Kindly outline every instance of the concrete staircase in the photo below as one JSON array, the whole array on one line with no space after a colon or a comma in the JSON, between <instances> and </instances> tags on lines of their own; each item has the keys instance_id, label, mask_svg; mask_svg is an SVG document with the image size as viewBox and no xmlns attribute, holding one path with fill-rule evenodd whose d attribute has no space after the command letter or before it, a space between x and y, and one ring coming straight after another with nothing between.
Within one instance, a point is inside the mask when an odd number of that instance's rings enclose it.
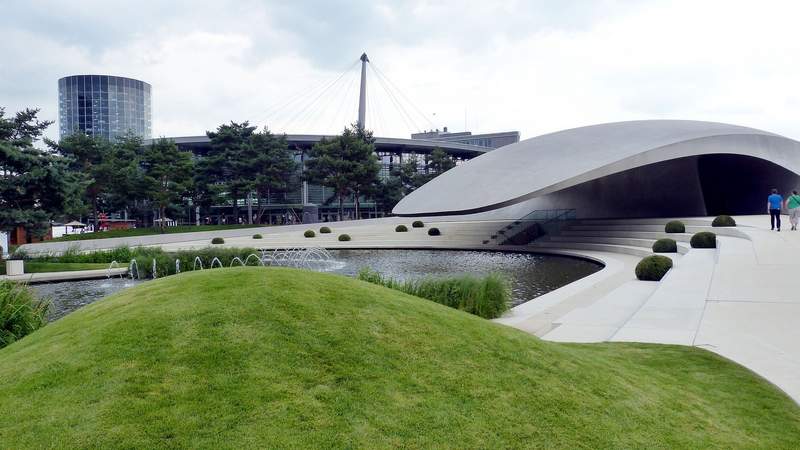
<instances>
[{"instance_id":1,"label":"concrete staircase","mask_svg":"<svg viewBox=\"0 0 800 450\"><path fill-rule=\"evenodd\" d=\"M558 234L545 237L532 243L530 246L544 248L561 248L599 251L624 254L641 257L653 255L652 246L655 241L662 238L672 238L678 243L678 254L664 254L675 259L689 252L690 248L689 243L692 231L687 226L687 233L665 233L663 228L668 219L644 219L642 220L579 220L567 226Z\"/></svg>"}]
</instances>

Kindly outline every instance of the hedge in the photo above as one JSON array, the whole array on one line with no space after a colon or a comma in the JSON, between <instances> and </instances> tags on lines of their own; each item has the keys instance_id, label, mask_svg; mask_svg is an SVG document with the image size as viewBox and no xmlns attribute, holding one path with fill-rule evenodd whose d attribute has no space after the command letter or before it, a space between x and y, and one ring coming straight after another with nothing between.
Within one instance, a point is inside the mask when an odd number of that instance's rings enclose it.
<instances>
[{"instance_id":1,"label":"hedge","mask_svg":"<svg viewBox=\"0 0 800 450\"><path fill-rule=\"evenodd\" d=\"M718 215L712 222L712 227L735 227L736 223L734 219L727 215Z\"/></svg>"},{"instance_id":2,"label":"hedge","mask_svg":"<svg viewBox=\"0 0 800 450\"><path fill-rule=\"evenodd\" d=\"M424 227L424 223L422 221L418 220L417 220L412 223L412 227L415 228L422 228Z\"/></svg>"},{"instance_id":3,"label":"hedge","mask_svg":"<svg viewBox=\"0 0 800 450\"><path fill-rule=\"evenodd\" d=\"M338 236L338 240L343 242L350 241L351 241L351 237L347 234L342 234Z\"/></svg>"},{"instance_id":4,"label":"hedge","mask_svg":"<svg viewBox=\"0 0 800 450\"><path fill-rule=\"evenodd\" d=\"M638 263L635 269L635 272L637 279L645 281L660 281L667 272L672 268L673 264L672 260L668 257L659 255L652 255L644 258Z\"/></svg>"},{"instance_id":5,"label":"hedge","mask_svg":"<svg viewBox=\"0 0 800 450\"><path fill-rule=\"evenodd\" d=\"M668 222L665 226L665 233L685 233L685 225L680 221L675 220Z\"/></svg>"},{"instance_id":6,"label":"hedge","mask_svg":"<svg viewBox=\"0 0 800 450\"><path fill-rule=\"evenodd\" d=\"M653 252L658 253L677 253L677 244L675 240L668 238L662 238L664 239L659 239L653 244L652 248Z\"/></svg>"},{"instance_id":7,"label":"hedge","mask_svg":"<svg viewBox=\"0 0 800 450\"><path fill-rule=\"evenodd\" d=\"M408 230L408 228L404 225L400 224L402 225L398 225L395 229L396 232L407 232Z\"/></svg>"},{"instance_id":8,"label":"hedge","mask_svg":"<svg viewBox=\"0 0 800 450\"><path fill-rule=\"evenodd\" d=\"M316 234L315 233L313 230L306 230L304 233L304 237L308 238L312 238L315 237Z\"/></svg>"},{"instance_id":9,"label":"hedge","mask_svg":"<svg viewBox=\"0 0 800 450\"><path fill-rule=\"evenodd\" d=\"M216 237L211 240L211 244L224 244L225 242L223 238L219 237Z\"/></svg>"},{"instance_id":10,"label":"hedge","mask_svg":"<svg viewBox=\"0 0 800 450\"><path fill-rule=\"evenodd\" d=\"M716 248L716 235L711 232L698 232L691 237L690 243L692 248Z\"/></svg>"},{"instance_id":11,"label":"hedge","mask_svg":"<svg viewBox=\"0 0 800 450\"><path fill-rule=\"evenodd\" d=\"M330 227L324 226L320 228L319 232L322 234L326 234L331 233L331 229L329 228Z\"/></svg>"},{"instance_id":12,"label":"hedge","mask_svg":"<svg viewBox=\"0 0 800 450\"><path fill-rule=\"evenodd\" d=\"M435 227L428 229L428 235L431 236L437 236L441 235L441 233L439 229Z\"/></svg>"}]
</instances>

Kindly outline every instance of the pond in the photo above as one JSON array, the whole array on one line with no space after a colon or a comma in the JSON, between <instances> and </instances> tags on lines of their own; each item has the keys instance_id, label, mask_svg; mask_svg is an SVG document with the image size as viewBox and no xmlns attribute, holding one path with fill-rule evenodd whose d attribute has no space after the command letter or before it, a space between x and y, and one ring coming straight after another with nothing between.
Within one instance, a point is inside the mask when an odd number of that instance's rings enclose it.
<instances>
[{"instance_id":1,"label":"pond","mask_svg":"<svg viewBox=\"0 0 800 450\"><path fill-rule=\"evenodd\" d=\"M495 272L503 274L510 280L514 306L523 303L600 270L603 265L587 260L564 256L520 253L436 250L330 250L335 262L328 271L354 277L359 270L366 267L398 280L407 280L419 278L468 274L480 275ZM109 280L92 280L32 285L39 295L50 300L53 304L49 319L54 320L78 308L118 291L142 282L117 278Z\"/></svg>"}]
</instances>

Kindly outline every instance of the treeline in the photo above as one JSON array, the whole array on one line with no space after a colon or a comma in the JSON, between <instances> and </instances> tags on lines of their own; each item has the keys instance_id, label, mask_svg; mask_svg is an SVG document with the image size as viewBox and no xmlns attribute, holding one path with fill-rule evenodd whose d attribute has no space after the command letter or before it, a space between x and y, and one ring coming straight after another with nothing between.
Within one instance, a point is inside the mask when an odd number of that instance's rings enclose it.
<instances>
[{"instance_id":1,"label":"treeline","mask_svg":"<svg viewBox=\"0 0 800 450\"><path fill-rule=\"evenodd\" d=\"M171 140L160 138L145 146L141 138L131 134L117 138L114 142L80 133L70 135L56 142L44 138L46 150L34 147L51 122L37 119L38 109L27 109L7 118L4 109L0 107L0 229L11 230L21 225L34 235L45 235L51 220L92 217L97 230L100 212L119 212L144 224L164 225L167 217L184 217L191 222L191 209L198 208L208 215L211 205L230 205L236 222L243 204L248 208L246 222L259 222L265 213L265 198L299 190L303 180L333 189L341 220L345 200L352 199L358 218L361 199L372 199L379 209L388 212L405 195L439 174L455 166L455 160L437 148L424 163L411 158L396 166L389 177L380 177L381 164L377 157L372 133L355 125L345 128L340 136L322 140L303 154L300 149L290 148L284 136L274 134L265 128L260 130L246 122L224 124L208 134L211 151L197 158L191 152L181 151ZM306 161L304 170L298 158Z\"/></svg>"}]
</instances>

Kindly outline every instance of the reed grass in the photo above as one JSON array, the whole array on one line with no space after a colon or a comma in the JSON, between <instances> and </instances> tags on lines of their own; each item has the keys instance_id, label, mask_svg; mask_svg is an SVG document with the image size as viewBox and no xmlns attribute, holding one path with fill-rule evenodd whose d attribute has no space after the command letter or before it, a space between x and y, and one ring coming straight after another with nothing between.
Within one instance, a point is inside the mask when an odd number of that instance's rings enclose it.
<instances>
[{"instance_id":1,"label":"reed grass","mask_svg":"<svg viewBox=\"0 0 800 450\"><path fill-rule=\"evenodd\" d=\"M50 305L47 301L39 300L26 285L3 280L0 280L0 349L35 331L45 325L47 313Z\"/></svg>"},{"instance_id":2,"label":"reed grass","mask_svg":"<svg viewBox=\"0 0 800 450\"><path fill-rule=\"evenodd\" d=\"M430 300L440 304L488 319L500 317L509 307L511 296L510 284L504 276L494 273L483 276L463 275L444 278L438 278L428 277L416 280L400 281L387 277L376 271L366 268L360 271L357 277L361 280L380 285L412 295Z\"/></svg>"}]
</instances>

